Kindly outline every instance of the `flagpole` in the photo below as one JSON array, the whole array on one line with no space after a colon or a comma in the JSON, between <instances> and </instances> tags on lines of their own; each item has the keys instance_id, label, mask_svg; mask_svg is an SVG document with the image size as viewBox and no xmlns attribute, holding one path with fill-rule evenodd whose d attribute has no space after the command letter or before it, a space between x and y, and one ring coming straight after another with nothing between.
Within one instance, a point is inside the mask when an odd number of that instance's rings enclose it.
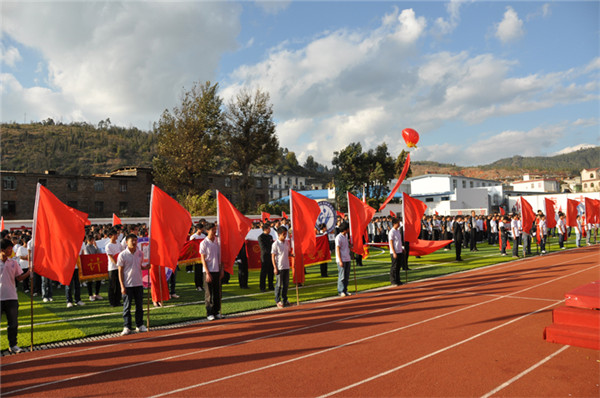
<instances>
[{"instance_id":1,"label":"flagpole","mask_svg":"<svg viewBox=\"0 0 600 398\"><path fill-rule=\"evenodd\" d=\"M216 190L217 202L217 233L218 237L217 237L219 245L218 245L220 253L219 257L220 261L221 262L222 262L222 258L221 254L222 250L221 244L220 223L221 225L219 215L220 215L219 200L219 192L220 191ZM219 282L219 301L221 309L221 317L222 315L222 279L219 279L218 284ZM219 266L223 266L220 263Z\"/></svg>"},{"instance_id":2,"label":"flagpole","mask_svg":"<svg viewBox=\"0 0 600 398\"><path fill-rule=\"evenodd\" d=\"M152 284L151 283L151 277L152 269L151 258L149 258L150 267L148 269L148 284L147 307L147 328L150 329L150 300ZM151 187L150 208L149 222L148 229L149 230L148 249L149 257L151 257L151 247L152 237L151 239L152 230L151 226L152 222L152 209L155 185L153 183Z\"/></svg>"},{"instance_id":3,"label":"flagpole","mask_svg":"<svg viewBox=\"0 0 600 398\"><path fill-rule=\"evenodd\" d=\"M33 349L33 322L34 318L33 311L33 304L34 284L34 280L32 262L32 252L30 249L28 252L28 263L30 274L29 279L30 277L30 307L31 321L31 325L30 350L32 353Z\"/></svg>"},{"instance_id":4,"label":"flagpole","mask_svg":"<svg viewBox=\"0 0 600 398\"><path fill-rule=\"evenodd\" d=\"M347 191L348 214L349 224L349 232L350 230L349 237L350 237L349 242L351 242L351 238L352 238L351 234L352 230L352 213L350 210L350 205L349 191ZM353 266L354 273L355 287L355 293L357 293L357 288L356 267L356 260L355 256L358 254L354 253L354 261L352 262Z\"/></svg>"},{"instance_id":5,"label":"flagpole","mask_svg":"<svg viewBox=\"0 0 600 398\"><path fill-rule=\"evenodd\" d=\"M36 195L35 200L32 230L31 247L32 248L29 252L29 262L31 273L30 277L31 281L31 295L30 304L31 324L30 351L33 351L34 341L34 321L33 302L34 282L35 284L33 273L34 265L33 256L35 252L35 246L36 230L37 218L38 214L39 202L40 188L41 184L38 182L36 189Z\"/></svg>"},{"instance_id":6,"label":"flagpole","mask_svg":"<svg viewBox=\"0 0 600 398\"><path fill-rule=\"evenodd\" d=\"M298 254L295 249L295 243L294 222L292 196L292 190L290 187L289 192L290 214L292 236L291 240L292 250L294 254L294 275L296 276L295 280L296 292L297 306L299 306L299 287L297 282L298 278L297 262Z\"/></svg>"},{"instance_id":7,"label":"flagpole","mask_svg":"<svg viewBox=\"0 0 600 398\"><path fill-rule=\"evenodd\" d=\"M402 236L405 241L406 238L406 231L405 224L406 226L405 211L405 204L404 195L402 198L402 209L401 207L402 212L403 228L403 232ZM406 253L406 261L405 278L405 282L407 285L408 281L408 261L409 253ZM404 246L404 242L402 242L403 244L403 249L405 248ZM421 220L418 221L421 222ZM410 243L409 246L410 248Z\"/></svg>"}]
</instances>

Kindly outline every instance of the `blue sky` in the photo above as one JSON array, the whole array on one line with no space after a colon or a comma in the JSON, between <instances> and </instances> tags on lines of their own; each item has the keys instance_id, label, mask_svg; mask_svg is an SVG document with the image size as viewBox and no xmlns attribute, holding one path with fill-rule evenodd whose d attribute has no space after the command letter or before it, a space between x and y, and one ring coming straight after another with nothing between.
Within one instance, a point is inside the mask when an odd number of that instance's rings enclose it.
<instances>
[{"instance_id":1,"label":"blue sky","mask_svg":"<svg viewBox=\"0 0 600 398\"><path fill-rule=\"evenodd\" d=\"M197 81L218 82L226 102L243 88L266 90L271 96L280 144L295 152L302 162L310 154L319 162L329 164L334 152L355 141L368 150L385 141L394 157L405 147L400 131L407 126L418 130L421 138L413 160L429 160L466 165L485 164L504 157L550 155L586 145L599 145L600 2L501 2L497 1L411 2L292 2L286 1L246 2L82 2L1 2L1 121L46 120L97 122L109 117L114 124L149 129L163 111L177 105L181 92Z\"/></svg>"}]
</instances>

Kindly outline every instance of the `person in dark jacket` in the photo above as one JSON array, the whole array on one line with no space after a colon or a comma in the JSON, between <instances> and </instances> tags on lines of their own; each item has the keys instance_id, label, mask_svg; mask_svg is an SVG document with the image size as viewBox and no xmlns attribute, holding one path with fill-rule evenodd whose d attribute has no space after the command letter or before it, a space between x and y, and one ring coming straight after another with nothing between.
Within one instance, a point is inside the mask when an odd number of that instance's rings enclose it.
<instances>
[{"instance_id":1,"label":"person in dark jacket","mask_svg":"<svg viewBox=\"0 0 600 398\"><path fill-rule=\"evenodd\" d=\"M270 232L271 229L269 224L265 223L263 226L263 233L258 237L258 241L261 253L261 268L259 286L261 291L266 291L266 280L268 279L268 290L274 290L274 271L271 256L271 250L274 239Z\"/></svg>"},{"instance_id":2,"label":"person in dark jacket","mask_svg":"<svg viewBox=\"0 0 600 398\"><path fill-rule=\"evenodd\" d=\"M464 224L463 217L459 215L453 224L453 235L455 243L456 261L463 261L461 257L462 243L464 239Z\"/></svg>"}]
</instances>

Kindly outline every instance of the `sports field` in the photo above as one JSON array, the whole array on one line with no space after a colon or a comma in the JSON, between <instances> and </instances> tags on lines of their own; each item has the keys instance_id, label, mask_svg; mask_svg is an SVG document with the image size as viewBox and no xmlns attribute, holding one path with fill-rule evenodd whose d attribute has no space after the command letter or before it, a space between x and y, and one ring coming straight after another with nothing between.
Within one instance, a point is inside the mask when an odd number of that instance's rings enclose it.
<instances>
[{"instance_id":1,"label":"sports field","mask_svg":"<svg viewBox=\"0 0 600 398\"><path fill-rule=\"evenodd\" d=\"M54 302L44 304L41 297L33 297L34 345L40 348L45 345L68 344L77 340L103 336L119 333L122 329L122 308L111 308L108 303L106 291L107 285L103 285L101 293L106 300L90 302L87 297L87 289L82 287L82 296L85 306L81 307L66 308L64 289L54 289ZM454 248L449 251L442 250L421 258L410 257L409 264L412 270L401 276L409 281L414 281L462 271L512 260L510 253L505 257L499 255L498 246L491 246L486 243L478 243L478 253L463 249L464 262L458 263L454 261L455 257ZM193 275L185 272L185 267L181 266L177 276L177 286L176 291L180 298L168 301L163 308L154 308L150 302L150 328L196 321L205 317L204 294L195 289ZM229 285L224 285L223 294L223 314L237 314L276 306L272 292L261 293L258 287L259 271L251 271L249 281L250 289L240 289L237 283L237 274L232 277ZM371 248L371 254L362 267L356 267L356 284L352 272L349 291L364 291L389 285L389 254L381 249ZM325 278L320 277L319 266L307 267L306 283L299 290L298 295L301 302L326 298L336 295L337 267L332 259L328 266L329 277ZM19 290L20 305L19 314L19 345L24 348L29 347L31 343L31 316L30 297ZM7 354L6 322L3 316L1 327L2 336L1 347L3 354ZM549 251L558 251L558 246L556 239L550 238ZM295 304L296 296L295 289L290 285L290 301ZM566 244L571 248L575 246L573 239ZM532 249L535 254L536 247L534 242Z\"/></svg>"}]
</instances>

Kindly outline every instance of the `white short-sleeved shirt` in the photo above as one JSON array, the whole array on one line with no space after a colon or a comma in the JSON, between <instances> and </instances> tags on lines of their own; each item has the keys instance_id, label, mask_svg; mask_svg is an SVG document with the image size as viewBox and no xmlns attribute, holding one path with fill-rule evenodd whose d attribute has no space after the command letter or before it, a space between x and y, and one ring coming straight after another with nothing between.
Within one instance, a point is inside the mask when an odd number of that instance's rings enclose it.
<instances>
[{"instance_id":1,"label":"white short-sleeved shirt","mask_svg":"<svg viewBox=\"0 0 600 398\"><path fill-rule=\"evenodd\" d=\"M135 287L143 285L142 274L142 268L143 255L142 251L138 249L133 254L128 248L119 254L117 261L117 266L123 268L123 285L126 287Z\"/></svg>"},{"instance_id":2,"label":"white short-sleeved shirt","mask_svg":"<svg viewBox=\"0 0 600 398\"><path fill-rule=\"evenodd\" d=\"M403 251L403 246L402 237L399 229L392 228L389 232L388 235L388 239L390 251L390 254L394 253L392 252L398 253L402 253Z\"/></svg>"},{"instance_id":3,"label":"white short-sleeved shirt","mask_svg":"<svg viewBox=\"0 0 600 398\"><path fill-rule=\"evenodd\" d=\"M209 272L219 272L220 268L220 248L216 238L212 241L206 237L200 244L199 252L203 255L206 263L207 268Z\"/></svg>"},{"instance_id":4,"label":"white short-sleeved shirt","mask_svg":"<svg viewBox=\"0 0 600 398\"><path fill-rule=\"evenodd\" d=\"M194 234L190 236L189 240L194 240L205 239L206 237L207 236L203 233L199 233L201 234L194 233Z\"/></svg>"},{"instance_id":5,"label":"white short-sleeved shirt","mask_svg":"<svg viewBox=\"0 0 600 398\"><path fill-rule=\"evenodd\" d=\"M519 224L518 220L514 219L511 222L511 233L513 237L514 238L516 238L518 235L519 237Z\"/></svg>"},{"instance_id":6,"label":"white short-sleeved shirt","mask_svg":"<svg viewBox=\"0 0 600 398\"><path fill-rule=\"evenodd\" d=\"M21 269L27 269L29 268L29 264L28 260L24 260L20 258L23 257L28 256L28 250L26 246L20 246L17 251L16 254Z\"/></svg>"},{"instance_id":7,"label":"white short-sleeved shirt","mask_svg":"<svg viewBox=\"0 0 600 398\"><path fill-rule=\"evenodd\" d=\"M16 289L16 283L15 278L21 275L23 271L17 262L13 259L8 259L5 261L0 261L0 300L18 300L18 297Z\"/></svg>"},{"instance_id":8,"label":"white short-sleeved shirt","mask_svg":"<svg viewBox=\"0 0 600 398\"><path fill-rule=\"evenodd\" d=\"M271 248L271 253L275 255L276 265L278 270L284 270L290 268L289 259L290 245L289 241L285 240L283 242L278 239L273 244Z\"/></svg>"},{"instance_id":9,"label":"white short-sleeved shirt","mask_svg":"<svg viewBox=\"0 0 600 398\"><path fill-rule=\"evenodd\" d=\"M119 253L123 251L121 244L117 243L108 243L105 248L106 254L107 252L108 262L108 271L113 271L118 269L117 265L109 255L108 257L109 254L115 256L115 259L119 254Z\"/></svg>"},{"instance_id":10,"label":"white short-sleeved shirt","mask_svg":"<svg viewBox=\"0 0 600 398\"><path fill-rule=\"evenodd\" d=\"M351 260L350 253L349 244L347 236L341 233L340 233L336 236L335 243L337 249L339 246L339 250L341 258L340 260L343 262L350 262Z\"/></svg>"}]
</instances>

